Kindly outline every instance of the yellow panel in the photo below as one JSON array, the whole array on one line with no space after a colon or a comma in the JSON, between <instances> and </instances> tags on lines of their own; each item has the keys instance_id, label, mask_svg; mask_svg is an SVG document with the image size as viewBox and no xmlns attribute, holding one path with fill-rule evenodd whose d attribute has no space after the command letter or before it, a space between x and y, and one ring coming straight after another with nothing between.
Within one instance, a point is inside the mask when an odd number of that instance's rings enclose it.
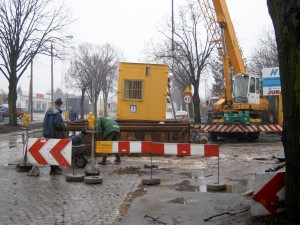
<instances>
[{"instance_id":1,"label":"yellow panel","mask_svg":"<svg viewBox=\"0 0 300 225\"><path fill-rule=\"evenodd\" d=\"M117 119L124 120L154 120L165 121L166 119L167 88L168 84L168 65L164 64L131 63L121 62L119 65L118 94L117 113ZM124 99L123 95L124 91L124 83L130 81L134 80L143 82L142 94L142 98L138 100L136 99Z\"/></svg>"}]
</instances>

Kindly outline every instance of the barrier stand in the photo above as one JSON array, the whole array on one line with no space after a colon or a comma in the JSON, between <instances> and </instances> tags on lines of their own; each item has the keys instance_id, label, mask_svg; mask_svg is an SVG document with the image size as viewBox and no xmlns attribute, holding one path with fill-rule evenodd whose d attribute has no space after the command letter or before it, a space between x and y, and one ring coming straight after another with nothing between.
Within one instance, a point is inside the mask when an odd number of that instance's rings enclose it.
<instances>
[{"instance_id":1,"label":"barrier stand","mask_svg":"<svg viewBox=\"0 0 300 225\"><path fill-rule=\"evenodd\" d=\"M219 181L219 166L220 168L219 163L220 159L219 154L219 150L218 152L218 170L217 179L217 183L207 184L207 190L214 191L222 191L226 190L226 186L228 185L225 184L220 184Z\"/></svg>"},{"instance_id":2,"label":"barrier stand","mask_svg":"<svg viewBox=\"0 0 300 225\"><path fill-rule=\"evenodd\" d=\"M66 181L69 182L82 182L84 179L84 175L75 174L75 158L73 154L72 155L72 174L66 174Z\"/></svg>"},{"instance_id":3,"label":"barrier stand","mask_svg":"<svg viewBox=\"0 0 300 225\"><path fill-rule=\"evenodd\" d=\"M25 142L23 144L23 148L24 156L23 163L21 164L17 164L16 168L17 172L28 172L32 169L33 165L32 164L28 164L27 161L28 142L28 138L29 120L29 115L28 113L24 113L23 118L23 123L26 128L26 133ZM25 147L25 151L24 153L24 149Z\"/></svg>"},{"instance_id":4,"label":"barrier stand","mask_svg":"<svg viewBox=\"0 0 300 225\"><path fill-rule=\"evenodd\" d=\"M145 185L156 185L160 184L161 180L157 178L153 178L152 176L153 172L153 167L156 167L157 169L157 166L153 165L152 160L152 153L150 153L151 164L150 165L150 179L142 179L142 183ZM144 166L145 168L149 168L149 166L145 165Z\"/></svg>"},{"instance_id":5,"label":"barrier stand","mask_svg":"<svg viewBox=\"0 0 300 225\"><path fill-rule=\"evenodd\" d=\"M84 183L89 184L98 184L103 182L103 181L102 177L98 176L100 175L100 171L99 170L95 168L96 161L95 152L95 116L92 114L91 113L88 117L88 121L89 131L92 135L92 140L91 159L91 169L85 171Z\"/></svg>"}]
</instances>

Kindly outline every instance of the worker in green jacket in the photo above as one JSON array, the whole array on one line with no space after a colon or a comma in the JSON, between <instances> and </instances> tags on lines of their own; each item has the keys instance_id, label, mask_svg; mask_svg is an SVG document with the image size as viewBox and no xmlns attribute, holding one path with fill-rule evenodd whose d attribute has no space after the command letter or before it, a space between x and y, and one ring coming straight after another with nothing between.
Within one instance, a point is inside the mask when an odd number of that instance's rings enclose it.
<instances>
[{"instance_id":1,"label":"worker in green jacket","mask_svg":"<svg viewBox=\"0 0 300 225\"><path fill-rule=\"evenodd\" d=\"M118 141L120 133L120 131L118 123L114 120L108 117L98 117L96 123L96 128L98 132L99 133L97 134L101 136L103 141ZM106 154L104 154L101 162L98 163L101 165L105 165L108 163L106 162L108 155ZM119 164L121 163L121 159L119 154L117 153L115 154L116 158L114 162Z\"/></svg>"}]
</instances>

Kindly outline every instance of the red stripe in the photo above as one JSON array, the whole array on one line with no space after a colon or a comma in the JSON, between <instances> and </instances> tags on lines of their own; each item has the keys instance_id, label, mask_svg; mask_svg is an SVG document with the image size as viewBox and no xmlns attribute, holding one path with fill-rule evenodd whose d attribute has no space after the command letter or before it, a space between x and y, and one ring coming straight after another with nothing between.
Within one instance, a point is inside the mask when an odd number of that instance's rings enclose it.
<instances>
[{"instance_id":1,"label":"red stripe","mask_svg":"<svg viewBox=\"0 0 300 225\"><path fill-rule=\"evenodd\" d=\"M284 181L285 177L285 173L283 172L279 172L266 184L263 186L261 190L256 193L253 197L254 200L261 203L271 214L276 214L277 210L279 207L279 198L277 194L284 186L285 185Z\"/></svg>"},{"instance_id":2,"label":"red stripe","mask_svg":"<svg viewBox=\"0 0 300 225\"><path fill-rule=\"evenodd\" d=\"M190 144L184 144L181 143L177 144L177 155L182 156L190 156L191 154Z\"/></svg>"},{"instance_id":3,"label":"red stripe","mask_svg":"<svg viewBox=\"0 0 300 225\"><path fill-rule=\"evenodd\" d=\"M224 132L228 132L228 131L230 127L228 125L225 130L224 131Z\"/></svg>"},{"instance_id":4,"label":"red stripe","mask_svg":"<svg viewBox=\"0 0 300 225\"><path fill-rule=\"evenodd\" d=\"M60 166L71 166L61 153L61 152L71 141L72 140L64 139L60 139L56 145L50 150L50 152L54 158Z\"/></svg>"},{"instance_id":5,"label":"red stripe","mask_svg":"<svg viewBox=\"0 0 300 225\"><path fill-rule=\"evenodd\" d=\"M130 153L130 142L126 141L119 141L118 144L118 149L119 153L128 154Z\"/></svg>"},{"instance_id":6,"label":"red stripe","mask_svg":"<svg viewBox=\"0 0 300 225\"><path fill-rule=\"evenodd\" d=\"M159 143L155 142L155 143L153 142L151 147L151 151L150 149L151 153L152 153L156 155L164 155L164 143Z\"/></svg>"},{"instance_id":7,"label":"red stripe","mask_svg":"<svg viewBox=\"0 0 300 225\"><path fill-rule=\"evenodd\" d=\"M152 146L152 142L148 141L143 141L141 144L141 153L151 153Z\"/></svg>"},{"instance_id":8,"label":"red stripe","mask_svg":"<svg viewBox=\"0 0 300 225\"><path fill-rule=\"evenodd\" d=\"M45 145L48 140L47 138L41 138L39 139L34 143L33 144L29 149L28 152L30 152L32 156L36 161L39 164L48 164L48 163L39 152L44 145Z\"/></svg>"},{"instance_id":9,"label":"red stripe","mask_svg":"<svg viewBox=\"0 0 300 225\"><path fill-rule=\"evenodd\" d=\"M216 144L205 144L204 147L204 156L219 156L219 154L218 145Z\"/></svg>"}]
</instances>

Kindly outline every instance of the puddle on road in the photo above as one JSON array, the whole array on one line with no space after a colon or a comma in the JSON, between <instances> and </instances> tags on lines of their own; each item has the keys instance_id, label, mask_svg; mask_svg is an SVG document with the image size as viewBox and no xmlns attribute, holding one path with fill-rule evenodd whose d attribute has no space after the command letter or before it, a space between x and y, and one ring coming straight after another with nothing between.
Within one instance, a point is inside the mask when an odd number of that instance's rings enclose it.
<instances>
[{"instance_id":1,"label":"puddle on road","mask_svg":"<svg viewBox=\"0 0 300 225\"><path fill-rule=\"evenodd\" d=\"M179 204L186 204L186 202L184 198L178 198L168 201L168 203Z\"/></svg>"},{"instance_id":2,"label":"puddle on road","mask_svg":"<svg viewBox=\"0 0 300 225\"><path fill-rule=\"evenodd\" d=\"M199 186L191 185L190 182L191 181L186 180L182 181L182 182L175 185L173 186L175 186L177 191L193 192L199 192Z\"/></svg>"}]
</instances>

